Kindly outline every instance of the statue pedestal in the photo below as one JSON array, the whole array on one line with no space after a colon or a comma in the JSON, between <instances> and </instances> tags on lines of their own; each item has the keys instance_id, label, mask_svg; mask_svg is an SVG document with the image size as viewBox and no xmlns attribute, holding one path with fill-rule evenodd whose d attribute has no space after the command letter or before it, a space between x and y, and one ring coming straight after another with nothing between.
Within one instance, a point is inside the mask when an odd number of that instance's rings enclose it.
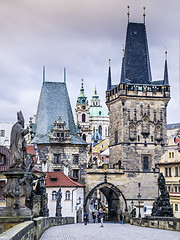
<instances>
[{"instance_id":1,"label":"statue pedestal","mask_svg":"<svg viewBox=\"0 0 180 240\"><path fill-rule=\"evenodd\" d=\"M3 190L3 194L6 199L6 207L0 209L0 216L24 216L28 217L28 215L31 219L31 210L25 206L25 202L26 198L30 195L32 188L31 181L32 183L32 174L29 172L11 171L3 173L7 177L7 182Z\"/></svg>"}]
</instances>

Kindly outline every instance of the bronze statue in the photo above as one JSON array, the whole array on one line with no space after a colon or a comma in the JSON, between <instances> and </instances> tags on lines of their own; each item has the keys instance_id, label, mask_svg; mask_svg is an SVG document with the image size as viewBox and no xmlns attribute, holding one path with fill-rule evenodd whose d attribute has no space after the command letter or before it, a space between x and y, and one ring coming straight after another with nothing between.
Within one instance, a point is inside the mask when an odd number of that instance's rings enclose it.
<instances>
[{"instance_id":1,"label":"bronze statue","mask_svg":"<svg viewBox=\"0 0 180 240\"><path fill-rule=\"evenodd\" d=\"M26 160L27 154L27 149L26 142L24 136L29 133L29 128L25 129L24 128L24 118L21 111L19 112L17 112L17 116L18 120L13 126L11 131L10 148L10 169L14 168L17 169L26 169L25 158Z\"/></svg>"}]
</instances>

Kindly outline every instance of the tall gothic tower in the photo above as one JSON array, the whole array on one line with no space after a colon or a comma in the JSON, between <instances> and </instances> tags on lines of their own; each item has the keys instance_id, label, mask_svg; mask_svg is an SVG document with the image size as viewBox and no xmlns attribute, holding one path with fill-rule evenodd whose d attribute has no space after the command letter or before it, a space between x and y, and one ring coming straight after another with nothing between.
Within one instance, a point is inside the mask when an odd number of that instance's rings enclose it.
<instances>
[{"instance_id":1,"label":"tall gothic tower","mask_svg":"<svg viewBox=\"0 0 180 240\"><path fill-rule=\"evenodd\" d=\"M110 112L110 162L111 166L120 160L122 166L127 170L148 172L153 170L155 167L155 163L159 161L161 156L163 153L167 137L166 125L167 123L167 117L166 113L167 109L167 105L170 99L170 87L168 79L167 58L165 61L164 76L163 80L157 81L152 81L150 64L146 32L145 24L129 22L127 29L125 48L122 63L121 77L119 85L114 86L111 82L111 73L109 67L109 72L106 96L106 103Z\"/></svg>"}]
</instances>

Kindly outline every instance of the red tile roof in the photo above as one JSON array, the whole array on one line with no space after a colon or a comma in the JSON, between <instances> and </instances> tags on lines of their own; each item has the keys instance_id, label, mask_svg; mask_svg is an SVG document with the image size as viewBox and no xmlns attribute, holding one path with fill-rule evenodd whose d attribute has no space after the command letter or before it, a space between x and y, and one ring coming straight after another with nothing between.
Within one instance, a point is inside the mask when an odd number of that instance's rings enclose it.
<instances>
[{"instance_id":1,"label":"red tile roof","mask_svg":"<svg viewBox=\"0 0 180 240\"><path fill-rule=\"evenodd\" d=\"M46 172L46 187L61 187L59 186L64 187L85 187L84 185L78 182L73 181L70 177L66 176L63 172Z\"/></svg>"}]
</instances>

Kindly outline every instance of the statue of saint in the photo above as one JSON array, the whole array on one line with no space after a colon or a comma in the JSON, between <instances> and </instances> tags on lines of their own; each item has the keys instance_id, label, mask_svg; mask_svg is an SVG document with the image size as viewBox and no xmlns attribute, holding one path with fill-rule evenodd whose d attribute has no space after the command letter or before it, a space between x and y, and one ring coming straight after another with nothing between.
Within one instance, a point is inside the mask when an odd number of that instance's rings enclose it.
<instances>
[{"instance_id":1,"label":"statue of saint","mask_svg":"<svg viewBox=\"0 0 180 240\"><path fill-rule=\"evenodd\" d=\"M11 131L10 148L10 169L14 168L19 169L26 169L26 165L25 162L27 155L27 149L26 142L24 136L29 132L29 128L25 129L24 128L24 118L21 111L19 112L17 112L17 117L18 121L14 124Z\"/></svg>"}]
</instances>

